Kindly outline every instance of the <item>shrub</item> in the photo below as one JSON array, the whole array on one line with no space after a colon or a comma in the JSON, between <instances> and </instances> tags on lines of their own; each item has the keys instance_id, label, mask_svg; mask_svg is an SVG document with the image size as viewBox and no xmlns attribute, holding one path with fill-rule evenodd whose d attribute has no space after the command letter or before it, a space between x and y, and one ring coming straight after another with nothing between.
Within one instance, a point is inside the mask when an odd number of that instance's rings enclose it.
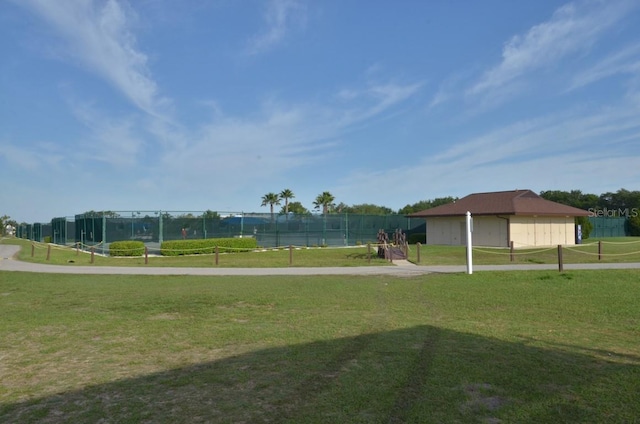
<instances>
[{"instance_id":1,"label":"shrub","mask_svg":"<svg viewBox=\"0 0 640 424\"><path fill-rule=\"evenodd\" d=\"M164 256L176 256L194 254L211 254L215 252L216 245L220 252L228 252L249 251L257 248L257 242L255 238L247 237L249 238L218 238L194 240L180 240L166 241L162 243L160 253Z\"/></svg>"},{"instance_id":2,"label":"shrub","mask_svg":"<svg viewBox=\"0 0 640 424\"><path fill-rule=\"evenodd\" d=\"M424 233L413 233L408 236L407 240L408 244L418 244L416 243L426 244L426 234Z\"/></svg>"},{"instance_id":3,"label":"shrub","mask_svg":"<svg viewBox=\"0 0 640 424\"><path fill-rule=\"evenodd\" d=\"M141 241L115 241L110 244L109 249L109 256L140 256L144 255L145 247L144 243Z\"/></svg>"},{"instance_id":4,"label":"shrub","mask_svg":"<svg viewBox=\"0 0 640 424\"><path fill-rule=\"evenodd\" d=\"M588 218L589 217L576 217L575 220L575 224L577 225L581 225L582 237L583 241L584 240L588 239L591 232L593 228L593 224L591 222Z\"/></svg>"},{"instance_id":5,"label":"shrub","mask_svg":"<svg viewBox=\"0 0 640 424\"><path fill-rule=\"evenodd\" d=\"M640 215L633 215L628 218L628 223L629 235L632 236L640 236Z\"/></svg>"}]
</instances>

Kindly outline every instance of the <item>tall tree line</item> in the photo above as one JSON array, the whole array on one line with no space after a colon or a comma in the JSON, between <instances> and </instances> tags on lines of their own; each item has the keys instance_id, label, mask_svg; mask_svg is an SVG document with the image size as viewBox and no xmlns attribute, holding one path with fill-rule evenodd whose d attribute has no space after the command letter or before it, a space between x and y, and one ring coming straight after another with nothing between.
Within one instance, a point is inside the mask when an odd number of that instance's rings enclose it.
<instances>
[{"instance_id":1,"label":"tall tree line","mask_svg":"<svg viewBox=\"0 0 640 424\"><path fill-rule=\"evenodd\" d=\"M587 193L583 193L579 190L563 191L557 190L543 191L539 194L545 199L586 210L595 211L614 211L615 214L631 214L634 209L640 211L640 191L632 191L622 188L615 192L607 192L599 195Z\"/></svg>"}]
</instances>

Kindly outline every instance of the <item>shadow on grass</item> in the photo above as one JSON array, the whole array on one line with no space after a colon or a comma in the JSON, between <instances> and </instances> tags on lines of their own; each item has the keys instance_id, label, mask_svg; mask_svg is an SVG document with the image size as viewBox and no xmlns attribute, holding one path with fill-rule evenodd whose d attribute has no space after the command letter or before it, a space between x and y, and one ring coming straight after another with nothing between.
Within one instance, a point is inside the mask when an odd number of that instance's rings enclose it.
<instances>
[{"instance_id":1,"label":"shadow on grass","mask_svg":"<svg viewBox=\"0 0 640 424\"><path fill-rule=\"evenodd\" d=\"M235 423L416 423L583 422L632 422L640 416L640 406L634 397L640 392L640 358L632 355L621 356L600 350L591 353L572 346L534 347L531 339L514 343L427 326L313 343L266 349L220 360L112 382L46 397L0 406L0 422L43 423L74 422Z\"/></svg>"}]
</instances>

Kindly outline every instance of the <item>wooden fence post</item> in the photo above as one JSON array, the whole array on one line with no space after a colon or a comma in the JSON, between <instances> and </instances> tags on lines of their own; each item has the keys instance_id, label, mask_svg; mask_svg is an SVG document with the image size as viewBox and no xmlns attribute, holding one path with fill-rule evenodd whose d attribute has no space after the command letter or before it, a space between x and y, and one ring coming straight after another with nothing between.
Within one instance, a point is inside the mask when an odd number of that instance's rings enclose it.
<instances>
[{"instance_id":1,"label":"wooden fence post","mask_svg":"<svg viewBox=\"0 0 640 424\"><path fill-rule=\"evenodd\" d=\"M368 262L370 265L371 261L371 244L369 243L367 243L367 256Z\"/></svg>"},{"instance_id":2,"label":"wooden fence post","mask_svg":"<svg viewBox=\"0 0 640 424\"><path fill-rule=\"evenodd\" d=\"M512 241L510 241L510 261L513 262L514 260L514 242Z\"/></svg>"},{"instance_id":3,"label":"wooden fence post","mask_svg":"<svg viewBox=\"0 0 640 424\"><path fill-rule=\"evenodd\" d=\"M562 245L559 244L558 247L558 260L559 272L563 272L563 258Z\"/></svg>"},{"instance_id":4,"label":"wooden fence post","mask_svg":"<svg viewBox=\"0 0 640 424\"><path fill-rule=\"evenodd\" d=\"M218 246L215 246L215 265L218 265L219 263L219 250Z\"/></svg>"},{"instance_id":5,"label":"wooden fence post","mask_svg":"<svg viewBox=\"0 0 640 424\"><path fill-rule=\"evenodd\" d=\"M145 260L145 264L148 264L148 248L146 245L144 250Z\"/></svg>"},{"instance_id":6,"label":"wooden fence post","mask_svg":"<svg viewBox=\"0 0 640 424\"><path fill-rule=\"evenodd\" d=\"M80 251L80 242L77 242L76 245L76 256L78 256Z\"/></svg>"},{"instance_id":7,"label":"wooden fence post","mask_svg":"<svg viewBox=\"0 0 640 424\"><path fill-rule=\"evenodd\" d=\"M91 256L90 263L93 264L94 262L95 247L93 246L92 245L90 250L91 252Z\"/></svg>"},{"instance_id":8,"label":"wooden fence post","mask_svg":"<svg viewBox=\"0 0 640 424\"><path fill-rule=\"evenodd\" d=\"M421 243L419 242L416 243L417 255L417 263L420 263L421 259Z\"/></svg>"},{"instance_id":9,"label":"wooden fence post","mask_svg":"<svg viewBox=\"0 0 640 424\"><path fill-rule=\"evenodd\" d=\"M602 243L601 239L598 243L598 260L601 260L602 258Z\"/></svg>"},{"instance_id":10,"label":"wooden fence post","mask_svg":"<svg viewBox=\"0 0 640 424\"><path fill-rule=\"evenodd\" d=\"M31 248L31 257L34 257L35 253L35 244L32 243Z\"/></svg>"},{"instance_id":11,"label":"wooden fence post","mask_svg":"<svg viewBox=\"0 0 640 424\"><path fill-rule=\"evenodd\" d=\"M289 245L289 266L292 266L293 262L293 246L291 245Z\"/></svg>"},{"instance_id":12,"label":"wooden fence post","mask_svg":"<svg viewBox=\"0 0 640 424\"><path fill-rule=\"evenodd\" d=\"M48 261L50 260L51 246L52 245L48 245L47 251L47 255L46 260Z\"/></svg>"}]
</instances>

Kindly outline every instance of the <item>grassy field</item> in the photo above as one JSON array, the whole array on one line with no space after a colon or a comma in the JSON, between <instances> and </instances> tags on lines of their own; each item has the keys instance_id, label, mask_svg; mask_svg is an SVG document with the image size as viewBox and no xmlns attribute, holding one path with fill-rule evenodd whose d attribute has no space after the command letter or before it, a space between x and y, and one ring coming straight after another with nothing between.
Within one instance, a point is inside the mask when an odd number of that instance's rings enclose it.
<instances>
[{"instance_id":1,"label":"grassy field","mask_svg":"<svg viewBox=\"0 0 640 424\"><path fill-rule=\"evenodd\" d=\"M370 266L388 265L387 261L376 257L376 246L371 247L371 261L367 246L345 248L298 248L290 252L288 248L228 254L219 254L217 266L214 255L196 255L180 257L149 257L146 265L144 257L128 258L116 258L94 255L94 265L178 267L275 267ZM567 246L563 248L563 263L589 263L640 262L640 237L625 237L624 238L590 239L580 246ZM516 249L513 255L513 262L509 249L491 248L474 248L473 259L476 265L511 264L558 264L558 251L556 246L550 248ZM22 245L19 259L25 261L77 266L90 265L91 254L67 247L51 246L39 243L33 244L29 240L6 239L2 242ZM410 245L408 260L421 265L462 265L466 263L465 246L422 246ZM598 253L598 241L602 241L600 257Z\"/></svg>"},{"instance_id":2,"label":"grassy field","mask_svg":"<svg viewBox=\"0 0 640 424\"><path fill-rule=\"evenodd\" d=\"M563 272L484 272L473 274L434 274L410 278L334 276L288 277L86 276L0 272L0 422L41 423L78 422L158 423L499 423L631 423L640 418L640 299L639 270L606 270Z\"/></svg>"},{"instance_id":3,"label":"grassy field","mask_svg":"<svg viewBox=\"0 0 640 424\"><path fill-rule=\"evenodd\" d=\"M171 257L149 256L147 265L144 257L123 258L103 256L96 253L93 258L93 265L100 266L141 266L172 267L267 267L313 267L334 266L341 267L389 265L388 261L376 257L376 250L372 247L370 255L366 246L332 249L326 248L295 249L290 253L288 248L263 250L253 252L231 253L223 253L218 256L218 266L215 262L215 255L194 255ZM63 246L51 246L50 251L48 245L40 243L34 244L27 240L13 239L5 239L3 243L17 244L23 247L18 256L21 261L74 266L85 266L91 264L91 257L90 253Z\"/></svg>"}]
</instances>

